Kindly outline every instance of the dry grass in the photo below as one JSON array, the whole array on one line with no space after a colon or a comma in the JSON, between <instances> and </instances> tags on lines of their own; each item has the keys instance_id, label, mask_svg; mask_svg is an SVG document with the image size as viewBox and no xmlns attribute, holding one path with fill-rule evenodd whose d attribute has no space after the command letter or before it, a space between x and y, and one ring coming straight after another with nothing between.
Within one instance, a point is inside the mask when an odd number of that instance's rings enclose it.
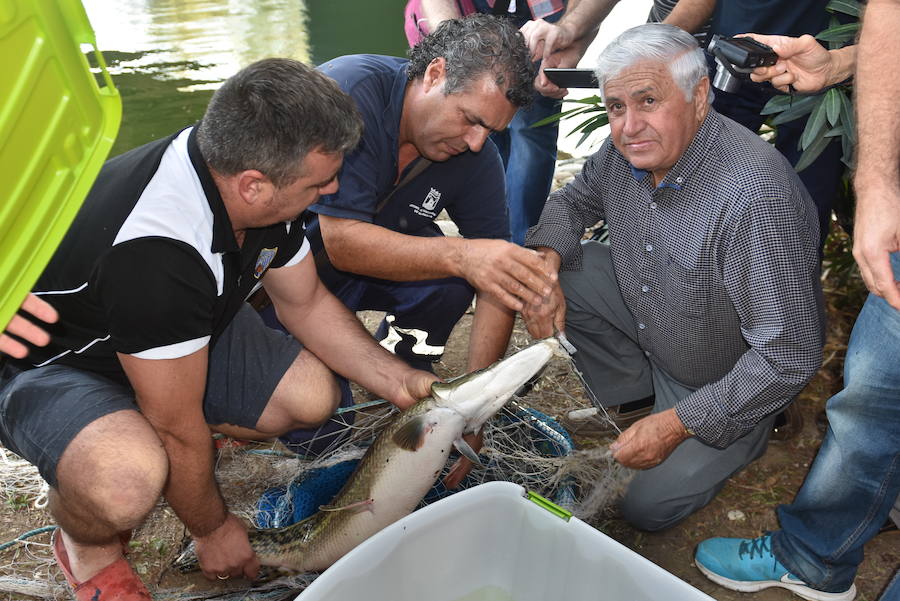
<instances>
[{"instance_id":1,"label":"dry grass","mask_svg":"<svg viewBox=\"0 0 900 601\"><path fill-rule=\"evenodd\" d=\"M732 593L710 583L690 564L694 546L709 536L753 536L777 526L774 510L778 504L789 502L801 484L822 437L815 420L827 399L840 388L843 358L852 323L865 294L853 271L840 271L840 254L825 283L829 324L824 366L796 401L805 421L801 433L787 441L773 442L764 457L733 478L713 502L680 525L665 532L650 534L634 531L611 512L598 512L589 520L612 537L719 600L785 601L792 597L781 589L773 589L751 596ZM130 561L160 599L208 598L215 591L224 592L226 585L208 582L200 576L169 573L164 570L181 545L184 530L170 510L162 503L130 543ZM51 558L46 532L0 551L0 599L68 599L62 579ZM231 506L245 508L248 517L261 489L287 481L299 470L298 460L226 450L220 456L219 475ZM34 471L11 458L0 465L5 472L0 480L0 543L12 540L26 532L52 523L47 511L34 505L41 496L41 482ZM553 362L525 401L551 417L563 418L570 409L589 406L579 383L562 360ZM866 547L867 555L857 580L860 601L874 601L900 562L900 535L896 531L878 536ZM609 465L597 460L615 433L594 428L574 435L579 448L586 449L580 470L593 469L598 482ZM466 316L453 334L438 373L447 376L463 372L471 316ZM513 347L524 346L530 341L519 323L513 338ZM846 237L838 237L830 243L834 250L846 247ZM622 482L620 473L606 482ZM608 497L599 504L608 505Z\"/></svg>"}]
</instances>

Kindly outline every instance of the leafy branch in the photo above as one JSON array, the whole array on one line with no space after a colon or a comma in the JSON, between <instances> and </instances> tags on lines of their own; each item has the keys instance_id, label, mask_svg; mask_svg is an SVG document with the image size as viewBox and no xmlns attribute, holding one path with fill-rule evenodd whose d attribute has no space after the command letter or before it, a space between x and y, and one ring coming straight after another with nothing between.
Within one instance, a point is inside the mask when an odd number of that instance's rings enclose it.
<instances>
[{"instance_id":1,"label":"leafy branch","mask_svg":"<svg viewBox=\"0 0 900 601\"><path fill-rule=\"evenodd\" d=\"M810 115L799 142L799 147L802 153L794 169L799 172L809 166L835 137L840 137L843 151L842 162L850 168L856 138L855 123L851 98L851 88L849 84L840 84L814 95L779 95L772 98L761 111L761 115L775 115L769 123L774 126ZM861 12L860 2L856 0L831 0L825 8L833 14L828 28L817 35L817 39L828 43L829 50L838 48L856 38L860 25L858 21L840 24L834 13L841 13L858 19Z\"/></svg>"},{"instance_id":2,"label":"leafy branch","mask_svg":"<svg viewBox=\"0 0 900 601\"><path fill-rule=\"evenodd\" d=\"M598 95L595 95L580 99L566 99L562 101L582 105L547 117L531 125L531 127L538 127L554 123L563 119L567 119L580 115L588 115L587 119L578 124L568 135L572 135L578 133L582 134L576 145L581 145L589 136L593 132L599 128L608 124L609 120L606 109Z\"/></svg>"}]
</instances>

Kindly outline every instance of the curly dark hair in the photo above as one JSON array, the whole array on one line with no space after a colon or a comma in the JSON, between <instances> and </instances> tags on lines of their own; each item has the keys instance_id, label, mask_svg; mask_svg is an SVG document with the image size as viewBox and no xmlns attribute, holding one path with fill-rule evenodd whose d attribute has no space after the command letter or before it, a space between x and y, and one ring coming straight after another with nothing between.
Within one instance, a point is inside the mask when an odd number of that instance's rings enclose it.
<instances>
[{"instance_id":1,"label":"curly dark hair","mask_svg":"<svg viewBox=\"0 0 900 601\"><path fill-rule=\"evenodd\" d=\"M528 105L532 97L535 72L524 38L507 17L479 14L473 14L463 18L443 21L434 31L409 50L408 78L412 80L422 77L427 67L435 58L444 57L446 64L446 79L444 93L449 94L465 88L469 83L487 73L493 74L495 83L502 89L506 87L506 97L513 105L520 107Z\"/></svg>"}]
</instances>

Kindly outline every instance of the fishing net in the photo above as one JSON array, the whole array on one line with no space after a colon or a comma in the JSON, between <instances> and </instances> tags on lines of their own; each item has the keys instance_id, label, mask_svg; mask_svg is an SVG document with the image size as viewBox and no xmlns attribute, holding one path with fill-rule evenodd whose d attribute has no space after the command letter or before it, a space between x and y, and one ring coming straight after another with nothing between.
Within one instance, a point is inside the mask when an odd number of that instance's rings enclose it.
<instances>
[{"instance_id":1,"label":"fishing net","mask_svg":"<svg viewBox=\"0 0 900 601\"><path fill-rule=\"evenodd\" d=\"M484 444L479 453L485 468L476 468L462 481L461 490L494 480L512 481L551 500L589 523L600 525L631 474L610 458L607 446L618 433L614 423L595 413L569 360L557 358L484 429ZM341 473L334 486L339 486L370 443L396 412L389 404L377 400L361 402L349 409L354 415L349 426L345 438L334 440L318 458L303 458L289 452L278 443L231 446L226 441L218 453L217 477L230 508L249 522L270 526L287 524L317 508L321 500L315 499L295 513L298 496L291 489L323 475ZM23 525L21 537L0 547L0 598L64 599L71 598L49 548L51 519L46 509L47 487L33 466L0 448L0 488L7 502L19 505L13 517ZM184 528L166 503L161 502L129 544L129 561L143 578L155 599L186 600L202 599L247 600L292 599L315 578L315 574L288 575L249 587L245 581L209 583L198 574L190 578L168 569L185 536ZM438 482L419 507L426 506L452 493ZM510 353L528 344L524 339L510 349ZM263 522L280 516L281 523ZM452 456L445 469L445 474L456 458ZM569 415L587 417L574 422Z\"/></svg>"}]
</instances>

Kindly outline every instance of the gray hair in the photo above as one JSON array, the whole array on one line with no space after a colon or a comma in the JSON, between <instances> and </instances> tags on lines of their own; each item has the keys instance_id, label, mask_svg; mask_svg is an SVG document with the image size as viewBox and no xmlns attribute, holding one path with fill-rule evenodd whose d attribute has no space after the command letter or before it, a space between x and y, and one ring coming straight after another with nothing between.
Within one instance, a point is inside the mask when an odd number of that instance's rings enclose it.
<instances>
[{"instance_id":1,"label":"gray hair","mask_svg":"<svg viewBox=\"0 0 900 601\"><path fill-rule=\"evenodd\" d=\"M708 77L708 69L704 53L692 35L675 26L659 23L647 23L626 30L606 46L599 56L595 72L599 84L601 98L604 97L604 88L608 80L614 78L625 69L640 61L664 62L668 67L674 82L681 89L687 101L692 100L697 85L703 77ZM707 98L708 103L712 103L713 95L711 89Z\"/></svg>"},{"instance_id":2,"label":"gray hair","mask_svg":"<svg viewBox=\"0 0 900 601\"><path fill-rule=\"evenodd\" d=\"M258 169L279 188L289 185L302 174L299 165L312 149L327 153L346 153L356 146L362 134L363 122L353 101L334 81L313 68L295 60L280 58L271 58L258 61L246 67L227 80L213 95L197 131L197 143L208 165L219 173L233 175L247 169Z\"/></svg>"},{"instance_id":3,"label":"gray hair","mask_svg":"<svg viewBox=\"0 0 900 601\"><path fill-rule=\"evenodd\" d=\"M529 104L533 94L534 67L524 37L514 26L509 18L482 14L473 14L464 18L445 20L430 34L409 50L408 77L410 81L422 77L429 64L436 58L444 57L446 66L446 80L443 92L449 94L466 88L471 82L487 73L493 74L495 84L505 92L506 97L514 106L521 107Z\"/></svg>"}]
</instances>

